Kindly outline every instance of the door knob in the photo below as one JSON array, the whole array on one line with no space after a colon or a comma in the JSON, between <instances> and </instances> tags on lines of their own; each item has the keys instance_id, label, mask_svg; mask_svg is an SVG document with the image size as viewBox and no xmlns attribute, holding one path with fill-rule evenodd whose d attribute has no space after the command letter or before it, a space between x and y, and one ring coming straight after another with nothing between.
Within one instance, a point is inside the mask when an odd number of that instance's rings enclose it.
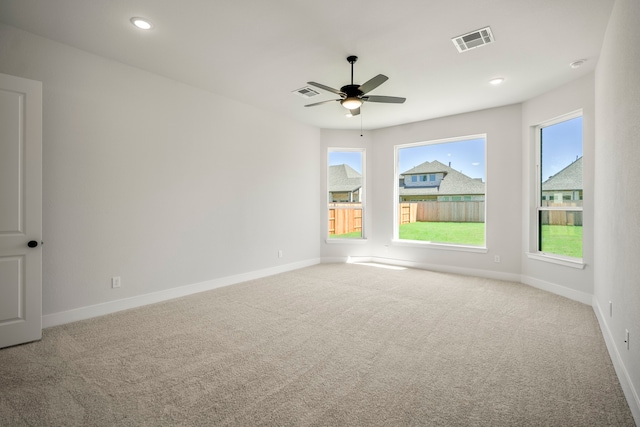
<instances>
[{"instance_id":1,"label":"door knob","mask_svg":"<svg viewBox=\"0 0 640 427\"><path fill-rule=\"evenodd\" d=\"M28 247L30 248L34 248L38 246L38 242L34 240L28 242Z\"/></svg>"}]
</instances>

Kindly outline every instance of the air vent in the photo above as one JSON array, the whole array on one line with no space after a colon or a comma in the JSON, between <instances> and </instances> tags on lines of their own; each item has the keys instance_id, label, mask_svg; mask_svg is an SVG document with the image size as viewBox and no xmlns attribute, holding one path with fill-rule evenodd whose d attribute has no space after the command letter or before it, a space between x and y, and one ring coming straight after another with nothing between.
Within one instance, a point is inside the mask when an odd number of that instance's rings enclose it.
<instances>
[{"instance_id":1,"label":"air vent","mask_svg":"<svg viewBox=\"0 0 640 427\"><path fill-rule=\"evenodd\" d=\"M485 45L494 42L495 40L491 31L490 26L485 28L481 29L453 38L452 41L460 53Z\"/></svg>"},{"instance_id":2,"label":"air vent","mask_svg":"<svg viewBox=\"0 0 640 427\"><path fill-rule=\"evenodd\" d=\"M309 87L303 87L303 88L293 91L293 93L295 93L307 99L320 94L319 92Z\"/></svg>"}]
</instances>

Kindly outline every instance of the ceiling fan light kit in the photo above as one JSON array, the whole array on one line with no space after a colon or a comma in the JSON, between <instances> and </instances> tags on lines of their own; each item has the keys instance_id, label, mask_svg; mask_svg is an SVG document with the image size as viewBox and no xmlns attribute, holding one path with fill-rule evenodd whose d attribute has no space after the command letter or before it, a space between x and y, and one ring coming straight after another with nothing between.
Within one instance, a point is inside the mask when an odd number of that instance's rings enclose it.
<instances>
[{"instance_id":1,"label":"ceiling fan light kit","mask_svg":"<svg viewBox=\"0 0 640 427\"><path fill-rule=\"evenodd\" d=\"M350 111L351 116L359 115L361 106L365 101L383 103L404 103L407 98L384 96L367 96L366 94L379 86L387 80L387 76L380 74L374 77L363 84L359 85L353 83L353 64L358 60L357 56L350 56L346 59L351 65L351 84L343 86L338 90L322 84L314 82L308 82L309 85L322 89L340 96L339 99L328 100L306 105L305 107L315 106L336 101L339 101L342 106Z\"/></svg>"},{"instance_id":2,"label":"ceiling fan light kit","mask_svg":"<svg viewBox=\"0 0 640 427\"><path fill-rule=\"evenodd\" d=\"M362 105L362 100L356 97L349 97L340 101L342 106L349 110L352 110L358 108Z\"/></svg>"}]
</instances>

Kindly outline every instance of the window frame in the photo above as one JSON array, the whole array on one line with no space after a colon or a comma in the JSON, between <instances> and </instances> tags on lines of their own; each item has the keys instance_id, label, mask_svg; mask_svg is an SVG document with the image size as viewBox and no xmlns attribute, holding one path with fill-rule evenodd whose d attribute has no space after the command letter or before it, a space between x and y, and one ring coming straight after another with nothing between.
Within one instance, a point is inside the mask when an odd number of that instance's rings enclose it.
<instances>
[{"instance_id":1,"label":"window frame","mask_svg":"<svg viewBox=\"0 0 640 427\"><path fill-rule=\"evenodd\" d=\"M487 133L481 133L468 135L431 140L420 141L411 143L394 145L394 173L393 177L394 181L393 202L393 231L392 244L400 246L426 247L434 249L467 252L484 253L488 253L487 242L487 216L488 186L487 151L488 137ZM399 209L400 199L398 182L401 171L399 169L399 152L401 149L421 146L442 144L465 141L476 139L484 139L484 173L485 177L484 210L484 244L480 246L441 242L422 241L401 239L399 237Z\"/></svg>"},{"instance_id":2,"label":"window frame","mask_svg":"<svg viewBox=\"0 0 640 427\"><path fill-rule=\"evenodd\" d=\"M326 153L326 189L325 194L326 198L325 209L327 216L325 223L326 228L325 243L331 243L346 244L353 243L365 243L367 238L366 198L366 186L367 182L366 173L366 148L332 147L328 147ZM362 180L360 190L361 218L361 237L341 238L332 237L329 233L329 207L332 202L329 193L329 187L330 153L334 152L345 152L350 153L359 152L361 155L361 174ZM340 209L347 209L346 207Z\"/></svg>"},{"instance_id":3,"label":"window frame","mask_svg":"<svg viewBox=\"0 0 640 427\"><path fill-rule=\"evenodd\" d=\"M584 127L584 117L583 110L581 109L554 118L543 122L533 127L535 140L535 200L533 208L533 217L535 232L535 241L530 244L531 252L527 254L529 258L554 262L563 265L579 268L584 268L583 260L584 254L584 235L581 244L583 257L574 257L566 255L543 251L541 248L542 241L541 212L548 212L559 211L568 212L580 212L584 217L584 211L583 206L566 206L558 207L542 206L542 142L542 129L580 117L583 117L583 129ZM582 145L583 157L584 155L584 129L583 132ZM584 189L583 189L580 200L584 199ZM584 171L581 179L584 184ZM548 195L546 200L551 200Z\"/></svg>"}]
</instances>

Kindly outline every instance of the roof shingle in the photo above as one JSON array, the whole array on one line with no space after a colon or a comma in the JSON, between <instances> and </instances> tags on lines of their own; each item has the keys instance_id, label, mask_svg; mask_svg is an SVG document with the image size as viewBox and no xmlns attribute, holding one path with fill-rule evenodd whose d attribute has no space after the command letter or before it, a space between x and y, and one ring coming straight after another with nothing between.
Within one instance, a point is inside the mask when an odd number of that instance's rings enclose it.
<instances>
[{"instance_id":1,"label":"roof shingle","mask_svg":"<svg viewBox=\"0 0 640 427\"><path fill-rule=\"evenodd\" d=\"M401 178L406 175L410 175L442 172L446 174L441 182L439 187L407 187L401 186L398 193L402 196L417 195L481 195L485 194L485 183L479 180L471 178L436 160L431 162L427 161L401 174Z\"/></svg>"},{"instance_id":2,"label":"roof shingle","mask_svg":"<svg viewBox=\"0 0 640 427\"><path fill-rule=\"evenodd\" d=\"M333 165L329 167L328 187L330 192L351 192L356 190L362 186L362 178L361 174L346 164L342 164L340 165Z\"/></svg>"},{"instance_id":3,"label":"roof shingle","mask_svg":"<svg viewBox=\"0 0 640 427\"><path fill-rule=\"evenodd\" d=\"M582 190L582 163L582 156L542 183L542 191Z\"/></svg>"}]
</instances>

